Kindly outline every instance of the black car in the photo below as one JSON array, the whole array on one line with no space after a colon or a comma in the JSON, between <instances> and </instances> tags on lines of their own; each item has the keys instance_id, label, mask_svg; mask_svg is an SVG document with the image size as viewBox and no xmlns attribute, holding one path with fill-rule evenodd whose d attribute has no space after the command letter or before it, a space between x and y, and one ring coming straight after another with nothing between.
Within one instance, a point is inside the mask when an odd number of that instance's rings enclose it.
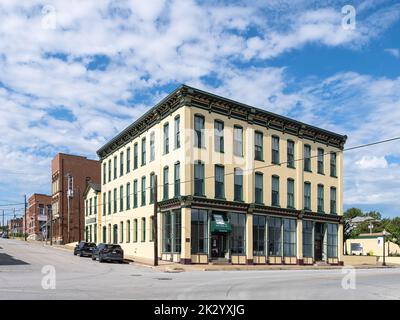
<instances>
[{"instance_id":1,"label":"black car","mask_svg":"<svg viewBox=\"0 0 400 320\"><path fill-rule=\"evenodd\" d=\"M96 260L98 258L99 262L110 261L116 261L120 263L123 263L123 257L124 253L123 250L120 245L114 244L107 244L101 243L95 248L94 249L92 253L92 260Z\"/></svg>"},{"instance_id":2,"label":"black car","mask_svg":"<svg viewBox=\"0 0 400 320\"><path fill-rule=\"evenodd\" d=\"M87 256L91 256L92 254L93 249L97 246L95 245L97 244L88 242L82 241L74 247L74 255L79 255L80 257Z\"/></svg>"}]
</instances>

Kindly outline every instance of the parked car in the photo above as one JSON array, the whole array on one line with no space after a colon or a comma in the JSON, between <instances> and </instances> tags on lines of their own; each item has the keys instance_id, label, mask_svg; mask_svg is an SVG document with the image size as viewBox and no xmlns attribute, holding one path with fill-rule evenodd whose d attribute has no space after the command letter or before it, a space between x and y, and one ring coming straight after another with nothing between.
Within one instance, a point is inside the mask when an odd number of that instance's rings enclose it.
<instances>
[{"instance_id":1,"label":"parked car","mask_svg":"<svg viewBox=\"0 0 400 320\"><path fill-rule=\"evenodd\" d=\"M96 246L96 244L94 243L82 241L74 247L74 255L79 255L80 257L87 256L92 256L92 252L93 250Z\"/></svg>"},{"instance_id":2,"label":"parked car","mask_svg":"<svg viewBox=\"0 0 400 320\"><path fill-rule=\"evenodd\" d=\"M1 238L8 239L9 238L7 233L2 233L1 236Z\"/></svg>"},{"instance_id":3,"label":"parked car","mask_svg":"<svg viewBox=\"0 0 400 320\"><path fill-rule=\"evenodd\" d=\"M123 261L124 254L123 250L120 245L114 244L107 244L101 243L93 250L92 255L92 260L96 260L98 257L98 259L100 263L106 261L116 261L120 263L124 262Z\"/></svg>"}]
</instances>

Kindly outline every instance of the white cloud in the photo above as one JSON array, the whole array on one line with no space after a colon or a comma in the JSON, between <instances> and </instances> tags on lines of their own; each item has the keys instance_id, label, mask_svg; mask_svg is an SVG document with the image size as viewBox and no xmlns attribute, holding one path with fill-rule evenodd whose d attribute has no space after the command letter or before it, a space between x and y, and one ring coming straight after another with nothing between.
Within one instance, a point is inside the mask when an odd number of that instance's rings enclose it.
<instances>
[{"instance_id":1,"label":"white cloud","mask_svg":"<svg viewBox=\"0 0 400 320\"><path fill-rule=\"evenodd\" d=\"M360 168L361 169L375 169L382 168L386 169L388 166L388 164L385 158L386 157L378 157L374 156L370 157L366 156L363 156L361 159L356 162L356 166L357 164Z\"/></svg>"},{"instance_id":2,"label":"white cloud","mask_svg":"<svg viewBox=\"0 0 400 320\"><path fill-rule=\"evenodd\" d=\"M396 58L400 58L400 49L396 48L388 48L384 50L386 51L384 52L386 52L395 57Z\"/></svg>"}]
</instances>

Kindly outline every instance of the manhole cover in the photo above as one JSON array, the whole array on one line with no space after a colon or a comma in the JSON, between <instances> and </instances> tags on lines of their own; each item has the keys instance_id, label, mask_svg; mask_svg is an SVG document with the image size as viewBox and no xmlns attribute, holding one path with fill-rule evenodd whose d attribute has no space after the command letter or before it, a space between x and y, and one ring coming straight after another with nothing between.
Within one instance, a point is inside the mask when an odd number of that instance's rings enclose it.
<instances>
[{"instance_id":1,"label":"manhole cover","mask_svg":"<svg viewBox=\"0 0 400 320\"><path fill-rule=\"evenodd\" d=\"M129 276L135 276L133 277L142 276L141 274L140 274L132 274Z\"/></svg>"},{"instance_id":2,"label":"manhole cover","mask_svg":"<svg viewBox=\"0 0 400 320\"><path fill-rule=\"evenodd\" d=\"M158 280L172 280L172 278L168 278L163 277L159 278L155 278Z\"/></svg>"}]
</instances>

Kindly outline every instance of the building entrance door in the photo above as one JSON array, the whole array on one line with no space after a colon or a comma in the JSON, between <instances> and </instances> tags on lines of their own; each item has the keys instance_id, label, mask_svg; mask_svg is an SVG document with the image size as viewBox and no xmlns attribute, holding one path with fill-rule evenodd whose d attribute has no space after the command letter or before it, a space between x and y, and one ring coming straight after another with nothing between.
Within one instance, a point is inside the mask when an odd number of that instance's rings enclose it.
<instances>
[{"instance_id":1,"label":"building entrance door","mask_svg":"<svg viewBox=\"0 0 400 320\"><path fill-rule=\"evenodd\" d=\"M225 258L225 257L227 250L227 235L225 234L212 234L211 237L211 257L214 259L221 258Z\"/></svg>"},{"instance_id":2,"label":"building entrance door","mask_svg":"<svg viewBox=\"0 0 400 320\"><path fill-rule=\"evenodd\" d=\"M317 261L321 261L322 259L322 241L320 240L315 240L314 243L314 252L315 260Z\"/></svg>"}]
</instances>

